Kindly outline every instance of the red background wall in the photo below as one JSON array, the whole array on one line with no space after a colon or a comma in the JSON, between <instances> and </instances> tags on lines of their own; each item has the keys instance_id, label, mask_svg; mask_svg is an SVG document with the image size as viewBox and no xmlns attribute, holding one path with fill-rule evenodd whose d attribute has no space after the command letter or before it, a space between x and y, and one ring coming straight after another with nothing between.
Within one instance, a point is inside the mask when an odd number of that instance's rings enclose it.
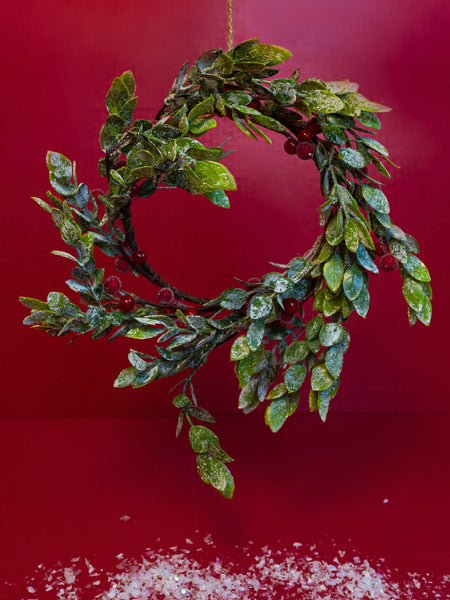
<instances>
[{"instance_id":1,"label":"red background wall","mask_svg":"<svg viewBox=\"0 0 450 600\"><path fill-rule=\"evenodd\" d=\"M24 0L3 5L0 41L2 48L2 202L0 207L3 230L1 235L3 342L2 346L3 398L0 406L1 416L126 416L174 414L168 393L174 382L164 380L138 390L114 390L111 385L117 373L127 365L127 349L144 345L125 339L113 342L80 340L66 348L65 339L54 339L20 324L27 311L17 303L18 294L44 298L50 290L63 291L71 270L68 262L49 253L64 246L48 217L30 199L30 195L44 197L48 184L44 153L50 148L76 160L78 176L92 188L103 184L96 167L99 156L98 132L106 115L104 97L112 79L128 68L135 72L140 100L136 114L154 116L182 63L208 49L226 45L226 0L160 3L83 0L68 2ZM399 272L371 277L371 308L365 321L354 315L349 322L352 344L346 358L341 388L331 411L447 411L446 298L448 227L445 211L448 203L447 149L449 134L448 105L448 4L443 0L361 2L353 0L315 2L236 0L234 14L235 43L251 37L288 47L294 55L282 72L291 72L299 65L302 78L317 76L327 80L346 78L359 82L363 95L393 107L393 112L382 116L380 139L390 149L393 160L403 166L384 188L391 202L393 221L420 240L422 258L431 270L435 298L432 326L409 328ZM233 285L233 276L244 278L270 271L268 261L284 262L309 248L318 232L316 208L321 201L314 167L286 155L275 135L272 149L235 135L231 145L238 150L226 163L236 175L239 190L231 195L232 208L228 212L213 206L205 199L178 192L163 192L137 207L139 240L152 258L152 264L173 283L192 292L212 296ZM238 388L225 348L212 357L197 380L200 402L216 414L236 412ZM131 290L145 290L145 283L130 277L126 284ZM113 273L112 261L104 260L108 275Z\"/></svg>"}]
</instances>

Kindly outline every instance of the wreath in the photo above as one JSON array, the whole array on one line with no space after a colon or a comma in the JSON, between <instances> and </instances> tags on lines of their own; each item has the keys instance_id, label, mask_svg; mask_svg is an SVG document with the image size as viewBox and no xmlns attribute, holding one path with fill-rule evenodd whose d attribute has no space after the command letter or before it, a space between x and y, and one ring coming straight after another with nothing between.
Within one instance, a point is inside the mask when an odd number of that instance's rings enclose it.
<instances>
[{"instance_id":1,"label":"wreath","mask_svg":"<svg viewBox=\"0 0 450 600\"><path fill-rule=\"evenodd\" d=\"M184 373L172 403L179 409L177 437L186 420L200 478L230 498L235 485L227 464L232 460L210 428L197 423L214 423L214 417L197 402L192 380L214 349L232 340L230 354L239 383L239 407L246 414L265 403L265 422L276 433L299 405L299 390L309 379L309 407L325 421L330 401L338 391L343 358L351 340L345 324L353 311L365 318L369 308L369 274L400 269L410 325L418 320L428 326L431 316L431 292L429 271L416 255L420 249L414 238L393 224L378 175L390 177L386 164L394 166L384 145L374 138L381 125L376 114L391 110L360 95L358 85L347 80L327 82L312 77L300 82L298 69L288 78L275 78L279 70L273 68L292 56L287 49L250 39L225 52L218 48L202 54L191 67L185 62L155 119L132 119L136 105L135 80L130 70L115 78L106 96L107 118L99 137L104 156L99 163L100 174L107 179L107 191L91 190L77 179L75 163L55 151L46 154L52 192L47 192L48 202L33 198L49 214L71 252L53 251L74 263L68 287L77 294L80 306L60 292L49 292L46 302L22 296L21 301L32 313L23 322L55 336L90 334L92 339L123 336L135 339L153 339L152 355L131 349L128 356L130 366L118 374L114 387L140 387L161 378ZM182 188L192 194L202 195L219 207L229 207L227 192L237 189L234 177L221 161L228 155L222 146L208 148L198 140L222 119L231 119L244 135L271 143L268 132L282 135L284 151L303 160L313 160L317 168L324 202L318 207L322 232L310 250L283 265L271 263L276 270L228 289L214 299L198 297L173 286L153 269L136 239L132 215L133 202L147 198L163 188ZM155 300L146 300L123 288L119 275L106 277L94 254L94 247L113 259L118 273L132 270L159 288Z\"/></svg>"}]
</instances>

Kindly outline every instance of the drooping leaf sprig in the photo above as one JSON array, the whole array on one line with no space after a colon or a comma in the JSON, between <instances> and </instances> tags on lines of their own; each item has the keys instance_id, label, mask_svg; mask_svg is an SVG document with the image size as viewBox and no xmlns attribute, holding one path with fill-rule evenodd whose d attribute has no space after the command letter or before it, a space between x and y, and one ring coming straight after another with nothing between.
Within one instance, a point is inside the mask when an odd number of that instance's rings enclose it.
<instances>
[{"instance_id":1,"label":"drooping leaf sprig","mask_svg":"<svg viewBox=\"0 0 450 600\"><path fill-rule=\"evenodd\" d=\"M214 423L211 413L198 405L192 380L214 349L229 341L240 389L239 406L245 414L264 404L266 424L276 433L297 408L301 391L308 380L309 408L325 420L331 400L338 391L344 356L350 341L346 324L353 312L364 318L369 310L369 274L400 269L410 324L420 321L428 326L431 316L430 274L418 257L418 243L391 221L389 204L378 176L391 177L387 166L394 166L385 147L374 137L381 124L376 114L391 110L360 95L357 85L347 80L328 82L313 77L300 82L298 69L288 78L276 78L277 66L292 55L287 49L250 39L227 52L217 49L202 54L191 67L184 64L155 119L132 119L136 104L134 76L128 71L115 78L106 96L107 118L99 137L104 156L98 168L107 181L107 190L100 193L77 181L75 163L55 151L46 154L52 192L47 192L47 201L33 198L51 217L69 251L53 251L72 262L72 273L66 284L80 300L76 305L62 292L50 292L45 301L24 297L20 301L32 311L24 322L56 336L89 334L93 340L106 336L151 340L151 355L131 349L128 357L130 365L117 375L115 387L140 387L162 377L185 373L173 403L179 410L177 436L186 422L200 477L227 497L233 495L234 481L227 464L232 460L210 428L198 423ZM260 278L226 290L214 299L201 298L172 285L153 269L136 238L131 207L137 198L148 198L163 188L182 188L225 208L230 206L227 192L237 189L234 177L222 162L227 154L222 147L207 147L198 140L203 134L220 123L221 119L231 119L242 134L271 143L270 135L282 136L285 152L315 162L320 178L320 189L325 201L318 207L322 232L311 249ZM119 273L131 269L159 288L156 301L146 300L123 288L119 276L107 277L94 255L94 246L113 259Z\"/></svg>"}]
</instances>

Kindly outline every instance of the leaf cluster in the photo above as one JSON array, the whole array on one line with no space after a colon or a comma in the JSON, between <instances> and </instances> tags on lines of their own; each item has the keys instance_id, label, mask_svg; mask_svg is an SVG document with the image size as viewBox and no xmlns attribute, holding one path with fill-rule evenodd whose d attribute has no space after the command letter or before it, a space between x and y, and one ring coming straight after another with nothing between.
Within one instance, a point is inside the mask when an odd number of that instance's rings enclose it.
<instances>
[{"instance_id":1,"label":"leaf cluster","mask_svg":"<svg viewBox=\"0 0 450 600\"><path fill-rule=\"evenodd\" d=\"M192 66L184 64L155 119L133 119L137 100L134 76L128 71L114 79L106 97L107 119L100 132L100 144L105 156L99 161L99 171L107 179L107 191L90 190L85 183L78 184L75 163L55 151L46 155L52 192L47 192L47 201L33 198L49 214L71 252L53 252L72 262L71 278L65 283L78 298L78 305L61 292L51 292L45 301L22 297L21 302L32 311L24 322L56 336L90 334L92 338L125 336L132 339L151 340L152 354L131 350L128 356L130 366L119 372L114 387L140 387L163 377L184 374L182 393L176 396L173 403L179 410L177 436L186 422L200 477L227 497L233 496L234 480L226 464L231 461L212 431L194 421L215 422L207 410L198 406L192 380L214 349L231 341L230 356L240 385L239 406L245 414L264 404L266 424L276 433L299 406L302 396L325 422L331 401L339 389L344 355L351 341L346 325L353 311L364 319L369 312L369 274L378 274L377 244L398 260L410 324L420 321L428 326L431 318L431 292L429 271L418 257L418 242L391 221L389 200L382 190L382 182L368 174L369 165L382 177L390 177L389 167L395 167L385 146L375 138L381 124L376 114L391 110L360 95L357 84L347 80L327 82L313 77L300 82L298 69L288 78L277 78L276 66L291 57L289 50L250 39L227 52L217 49L202 54ZM272 143L269 133L293 140L315 118L322 132L314 137L314 161L319 174L323 202L318 209L322 233L310 250L265 275L258 281L227 289L214 299L198 298L171 285L146 262L134 261L134 252L139 248L132 221L132 205L137 198L146 198L165 188L182 188L194 195L202 195L219 207L230 207L228 193L236 188L235 178L222 161L228 154L222 146L209 147L198 140L225 117L248 137ZM125 290L109 293L104 281L104 268L97 266L95 247L108 256L123 259L135 273L172 292L175 300L169 304L147 300ZM123 294L131 295L135 306L129 311L119 309ZM294 315L286 312L286 302L299 304Z\"/></svg>"}]
</instances>

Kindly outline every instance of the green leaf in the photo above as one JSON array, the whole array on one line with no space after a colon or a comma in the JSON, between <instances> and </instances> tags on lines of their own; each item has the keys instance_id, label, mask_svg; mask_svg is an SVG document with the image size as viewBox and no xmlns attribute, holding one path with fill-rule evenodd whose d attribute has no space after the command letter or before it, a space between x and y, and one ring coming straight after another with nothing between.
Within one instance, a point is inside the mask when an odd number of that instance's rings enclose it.
<instances>
[{"instance_id":1,"label":"green leaf","mask_svg":"<svg viewBox=\"0 0 450 600\"><path fill-rule=\"evenodd\" d=\"M359 189L362 196L367 203L378 212L388 214L390 209L388 201L386 197L382 191L367 184L362 184Z\"/></svg>"},{"instance_id":2,"label":"green leaf","mask_svg":"<svg viewBox=\"0 0 450 600\"><path fill-rule=\"evenodd\" d=\"M300 388L303 383L306 376L306 369L305 364L301 363L292 365L285 371L284 376L284 381L288 392L295 392Z\"/></svg>"},{"instance_id":3,"label":"green leaf","mask_svg":"<svg viewBox=\"0 0 450 600\"><path fill-rule=\"evenodd\" d=\"M335 246L339 244L344 238L344 225L342 217L339 219L339 212L338 215L332 217L327 226L325 234L326 239L330 245Z\"/></svg>"},{"instance_id":4,"label":"green leaf","mask_svg":"<svg viewBox=\"0 0 450 600\"><path fill-rule=\"evenodd\" d=\"M209 477L208 472L209 468L209 457L204 454L197 454L196 459L197 470L200 477L206 484L209 484Z\"/></svg>"},{"instance_id":5,"label":"green leaf","mask_svg":"<svg viewBox=\"0 0 450 600\"><path fill-rule=\"evenodd\" d=\"M272 401L265 411L265 422L270 428L273 433L277 432L283 425L289 414L289 400L288 396L284 396L280 398Z\"/></svg>"},{"instance_id":6,"label":"green leaf","mask_svg":"<svg viewBox=\"0 0 450 600\"><path fill-rule=\"evenodd\" d=\"M150 339L158 336L166 330L164 329L158 328L142 325L143 326L138 326L130 328L125 334L125 337L135 339Z\"/></svg>"},{"instance_id":7,"label":"green leaf","mask_svg":"<svg viewBox=\"0 0 450 600\"><path fill-rule=\"evenodd\" d=\"M120 76L120 80L123 82L126 87L127 88L129 97L132 97L134 94L136 89L136 85L135 80L133 73L129 70L127 70Z\"/></svg>"},{"instance_id":8,"label":"green leaf","mask_svg":"<svg viewBox=\"0 0 450 600\"><path fill-rule=\"evenodd\" d=\"M242 409L244 413L248 413L255 409L259 405L258 390L258 380L254 379L251 379L240 392L238 405L239 409Z\"/></svg>"},{"instance_id":9,"label":"green leaf","mask_svg":"<svg viewBox=\"0 0 450 600\"><path fill-rule=\"evenodd\" d=\"M358 230L353 220L349 219L345 221L344 231L344 235L345 243L348 249L352 252L357 252L359 245L359 241Z\"/></svg>"},{"instance_id":10,"label":"green leaf","mask_svg":"<svg viewBox=\"0 0 450 600\"><path fill-rule=\"evenodd\" d=\"M209 97L196 104L190 111L188 114L188 118L189 124L193 123L197 119L203 115L209 113L213 109L214 103L214 99L211 94Z\"/></svg>"},{"instance_id":11,"label":"green leaf","mask_svg":"<svg viewBox=\"0 0 450 600\"><path fill-rule=\"evenodd\" d=\"M240 288L230 288L222 293L220 297L220 306L225 309L233 310L241 308L245 303L247 299L248 293L244 290Z\"/></svg>"},{"instance_id":12,"label":"green leaf","mask_svg":"<svg viewBox=\"0 0 450 600\"><path fill-rule=\"evenodd\" d=\"M118 115L121 109L127 102L130 97L129 89L122 79L117 76L113 81L110 89L107 94L106 99L106 106L109 113L112 114Z\"/></svg>"},{"instance_id":13,"label":"green leaf","mask_svg":"<svg viewBox=\"0 0 450 600\"><path fill-rule=\"evenodd\" d=\"M57 292L50 292L47 297L47 301L48 307L52 312L59 314L63 314L70 306L70 301L64 294Z\"/></svg>"},{"instance_id":14,"label":"green leaf","mask_svg":"<svg viewBox=\"0 0 450 600\"><path fill-rule=\"evenodd\" d=\"M327 390L323 391L320 391L317 396L317 406L320 418L321 418L322 422L325 422L327 417L330 402L331 398Z\"/></svg>"},{"instance_id":15,"label":"green leaf","mask_svg":"<svg viewBox=\"0 0 450 600\"><path fill-rule=\"evenodd\" d=\"M227 484L224 490L221 491L221 493L225 498L230 499L233 497L234 490L235 488L233 476L227 467L225 467L226 469L227 480Z\"/></svg>"},{"instance_id":16,"label":"green leaf","mask_svg":"<svg viewBox=\"0 0 450 600\"><path fill-rule=\"evenodd\" d=\"M264 354L264 348L260 345L257 350L253 352L238 362L237 365L236 371L239 381L239 387L243 388L247 385L257 366L263 358Z\"/></svg>"},{"instance_id":17,"label":"green leaf","mask_svg":"<svg viewBox=\"0 0 450 600\"><path fill-rule=\"evenodd\" d=\"M361 110L374 113L389 112L393 109L378 103L370 101L361 94L357 93L356 95L360 104Z\"/></svg>"},{"instance_id":18,"label":"green leaf","mask_svg":"<svg viewBox=\"0 0 450 600\"><path fill-rule=\"evenodd\" d=\"M419 253L420 249L418 244L414 237L409 234L406 234L406 238L404 242L406 246L409 253L415 253L413 254Z\"/></svg>"},{"instance_id":19,"label":"green leaf","mask_svg":"<svg viewBox=\"0 0 450 600\"><path fill-rule=\"evenodd\" d=\"M329 256L333 253L334 248L329 243L325 242L322 247L318 256L314 259L314 263L316 264L320 264L330 257Z\"/></svg>"},{"instance_id":20,"label":"green leaf","mask_svg":"<svg viewBox=\"0 0 450 600\"><path fill-rule=\"evenodd\" d=\"M388 178L392 178L388 170L387 169L379 159L372 155L371 160L374 165L378 171L379 172L384 176Z\"/></svg>"},{"instance_id":21,"label":"green leaf","mask_svg":"<svg viewBox=\"0 0 450 600\"><path fill-rule=\"evenodd\" d=\"M229 190L236 190L236 183L234 177L225 166L220 163L212 161L197 161L193 166L186 169L186 172L189 178L189 173L191 170L200 181L204 191L212 191L216 189Z\"/></svg>"},{"instance_id":22,"label":"green leaf","mask_svg":"<svg viewBox=\"0 0 450 600\"><path fill-rule=\"evenodd\" d=\"M341 97L345 104L344 108L340 112L343 114L351 116L359 116L361 112L360 105L357 96L353 93L347 93Z\"/></svg>"},{"instance_id":23,"label":"green leaf","mask_svg":"<svg viewBox=\"0 0 450 600\"><path fill-rule=\"evenodd\" d=\"M65 219L62 223L60 229L61 237L64 242L68 245L72 247L76 247L79 243L82 235L80 227L76 223L69 219Z\"/></svg>"},{"instance_id":24,"label":"green leaf","mask_svg":"<svg viewBox=\"0 0 450 600\"><path fill-rule=\"evenodd\" d=\"M425 302L425 298L424 291L422 285L418 282L411 278L407 277L403 283L403 294L408 304L412 309L418 313L423 309Z\"/></svg>"},{"instance_id":25,"label":"green leaf","mask_svg":"<svg viewBox=\"0 0 450 600\"><path fill-rule=\"evenodd\" d=\"M339 158L346 164L351 167L360 169L364 167L366 163L363 155L358 151L351 148L345 148L340 151Z\"/></svg>"},{"instance_id":26,"label":"green leaf","mask_svg":"<svg viewBox=\"0 0 450 600\"><path fill-rule=\"evenodd\" d=\"M326 262L323 267L323 274L327 283L328 287L334 292L336 292L341 284L344 272L344 266L342 260L338 254L334 253Z\"/></svg>"},{"instance_id":27,"label":"green leaf","mask_svg":"<svg viewBox=\"0 0 450 600\"><path fill-rule=\"evenodd\" d=\"M360 240L365 247L374 250L374 244L368 228L360 222L356 222L355 224L358 231L358 233Z\"/></svg>"},{"instance_id":28,"label":"green leaf","mask_svg":"<svg viewBox=\"0 0 450 600\"><path fill-rule=\"evenodd\" d=\"M258 295L253 297L249 307L248 313L252 320L260 319L268 317L271 313L273 309L273 303L271 297L262 295Z\"/></svg>"},{"instance_id":29,"label":"green leaf","mask_svg":"<svg viewBox=\"0 0 450 600\"><path fill-rule=\"evenodd\" d=\"M32 197L33 200L42 208L51 214L52 208L49 204L36 197Z\"/></svg>"},{"instance_id":30,"label":"green leaf","mask_svg":"<svg viewBox=\"0 0 450 600\"><path fill-rule=\"evenodd\" d=\"M195 406L190 406L186 411L189 415L201 421L211 423L215 423L214 417L205 409L201 407Z\"/></svg>"},{"instance_id":31,"label":"green leaf","mask_svg":"<svg viewBox=\"0 0 450 600\"><path fill-rule=\"evenodd\" d=\"M112 144L114 144L118 138L122 135L125 123L123 119L117 115L110 115L106 120L105 124L101 128L99 139L102 150L106 152Z\"/></svg>"},{"instance_id":32,"label":"green leaf","mask_svg":"<svg viewBox=\"0 0 450 600\"><path fill-rule=\"evenodd\" d=\"M282 47L274 45L262 44L257 43L257 44L245 47L246 46L241 45L235 48L233 54L233 60L238 61L258 62L268 66L275 66L285 61L292 56L292 53L288 50Z\"/></svg>"},{"instance_id":33,"label":"green leaf","mask_svg":"<svg viewBox=\"0 0 450 600\"><path fill-rule=\"evenodd\" d=\"M418 318L423 324L428 326L430 324L432 313L432 308L430 300L426 297L425 296L422 310L417 313Z\"/></svg>"},{"instance_id":34,"label":"green leaf","mask_svg":"<svg viewBox=\"0 0 450 600\"><path fill-rule=\"evenodd\" d=\"M367 251L362 244L359 244L356 254L358 262L367 270L375 273L379 272L378 268L372 259Z\"/></svg>"},{"instance_id":35,"label":"green leaf","mask_svg":"<svg viewBox=\"0 0 450 600\"><path fill-rule=\"evenodd\" d=\"M337 346L333 346L326 352L325 359L325 364L326 368L332 377L337 378L340 374L342 370L343 364L343 352L341 348Z\"/></svg>"},{"instance_id":36,"label":"green leaf","mask_svg":"<svg viewBox=\"0 0 450 600\"><path fill-rule=\"evenodd\" d=\"M371 149L386 157L389 155L388 151L381 143L376 140L372 138L364 137L358 137L358 142L362 143Z\"/></svg>"},{"instance_id":37,"label":"green leaf","mask_svg":"<svg viewBox=\"0 0 450 600\"><path fill-rule=\"evenodd\" d=\"M339 323L324 323L321 329L319 334L319 338L321 345L326 347L331 346L339 342L343 335L344 329Z\"/></svg>"},{"instance_id":38,"label":"green leaf","mask_svg":"<svg viewBox=\"0 0 450 600\"><path fill-rule=\"evenodd\" d=\"M228 480L227 474L229 471L227 467L219 460L213 457L209 457L208 462L208 476L210 484L216 489L223 492L227 486Z\"/></svg>"},{"instance_id":39,"label":"green leaf","mask_svg":"<svg viewBox=\"0 0 450 600\"><path fill-rule=\"evenodd\" d=\"M380 121L376 115L372 112L362 111L358 118L359 121L363 126L372 128L373 129L380 129L381 125Z\"/></svg>"},{"instance_id":40,"label":"green leaf","mask_svg":"<svg viewBox=\"0 0 450 600\"><path fill-rule=\"evenodd\" d=\"M253 131L248 127L246 121L241 118L235 110L233 110L232 113L232 119L242 132L251 138L255 140L257 140L257 138Z\"/></svg>"},{"instance_id":41,"label":"green leaf","mask_svg":"<svg viewBox=\"0 0 450 600\"><path fill-rule=\"evenodd\" d=\"M273 118L262 114L260 115L253 115L252 120L263 127L267 129L279 132L285 132L286 129L280 122Z\"/></svg>"},{"instance_id":42,"label":"green leaf","mask_svg":"<svg viewBox=\"0 0 450 600\"><path fill-rule=\"evenodd\" d=\"M327 88L334 93L339 94L353 93L357 91L359 87L358 84L347 79L343 80L331 81L326 82Z\"/></svg>"},{"instance_id":43,"label":"green leaf","mask_svg":"<svg viewBox=\"0 0 450 600\"><path fill-rule=\"evenodd\" d=\"M408 259L409 254L405 244L395 239L391 239L389 245L389 249L390 253L402 263L406 263Z\"/></svg>"},{"instance_id":44,"label":"green leaf","mask_svg":"<svg viewBox=\"0 0 450 600\"><path fill-rule=\"evenodd\" d=\"M324 137L333 143L339 145L345 144L348 140L348 138L344 132L341 128L335 125L329 124L325 124L322 129Z\"/></svg>"},{"instance_id":45,"label":"green leaf","mask_svg":"<svg viewBox=\"0 0 450 600\"><path fill-rule=\"evenodd\" d=\"M187 406L190 406L191 402L189 398L184 394L181 394L176 396L173 400L173 405L178 408L183 408Z\"/></svg>"},{"instance_id":46,"label":"green leaf","mask_svg":"<svg viewBox=\"0 0 450 600\"><path fill-rule=\"evenodd\" d=\"M347 298L352 301L358 296L363 286L364 281L363 274L361 270L358 266L354 264L345 271L343 278L343 286L344 292Z\"/></svg>"},{"instance_id":47,"label":"green leaf","mask_svg":"<svg viewBox=\"0 0 450 600\"><path fill-rule=\"evenodd\" d=\"M252 322L249 327L247 333L247 340L248 344L252 351L255 351L259 347L263 340L265 331L265 324L264 319L259 319Z\"/></svg>"},{"instance_id":48,"label":"green leaf","mask_svg":"<svg viewBox=\"0 0 450 600\"><path fill-rule=\"evenodd\" d=\"M286 395L287 391L286 384L283 382L274 386L270 392L267 396L267 399L271 400L280 398L285 395Z\"/></svg>"},{"instance_id":49,"label":"green leaf","mask_svg":"<svg viewBox=\"0 0 450 600\"><path fill-rule=\"evenodd\" d=\"M71 279L65 281L69 288L74 291L80 293L84 293L89 292L89 288L83 283L79 281Z\"/></svg>"},{"instance_id":50,"label":"green leaf","mask_svg":"<svg viewBox=\"0 0 450 600\"><path fill-rule=\"evenodd\" d=\"M47 302L44 302L37 299L26 297L19 297L19 300L21 304L30 309L37 310L42 310L46 311L50 309Z\"/></svg>"},{"instance_id":51,"label":"green leaf","mask_svg":"<svg viewBox=\"0 0 450 600\"><path fill-rule=\"evenodd\" d=\"M199 118L191 122L189 126L189 130L195 135L199 136L202 135L211 129L217 127L217 122L213 119L203 119Z\"/></svg>"},{"instance_id":52,"label":"green leaf","mask_svg":"<svg viewBox=\"0 0 450 600\"><path fill-rule=\"evenodd\" d=\"M158 377L160 369L160 365L159 361L149 365L148 369L144 371L139 371L139 369L133 384L133 388L137 388L142 387L146 385L154 380Z\"/></svg>"},{"instance_id":53,"label":"green leaf","mask_svg":"<svg viewBox=\"0 0 450 600\"><path fill-rule=\"evenodd\" d=\"M270 82L270 89L276 98L282 105L286 106L290 106L294 104L296 100L296 96L295 91L292 84L289 80L277 79Z\"/></svg>"},{"instance_id":54,"label":"green leaf","mask_svg":"<svg viewBox=\"0 0 450 600\"><path fill-rule=\"evenodd\" d=\"M205 192L204 194L213 204L223 208L230 208L230 202L228 197L222 189L218 189L211 192Z\"/></svg>"},{"instance_id":55,"label":"green leaf","mask_svg":"<svg viewBox=\"0 0 450 600\"><path fill-rule=\"evenodd\" d=\"M70 160L61 154L55 152L49 151L46 157L47 166L50 173L53 174L56 179L66 184L70 184L72 179L73 173L72 164Z\"/></svg>"},{"instance_id":56,"label":"green leaf","mask_svg":"<svg viewBox=\"0 0 450 600\"><path fill-rule=\"evenodd\" d=\"M360 293L357 298L353 300L353 306L356 311L361 317L365 318L368 312L370 300L370 296L367 288L363 287Z\"/></svg>"},{"instance_id":57,"label":"green leaf","mask_svg":"<svg viewBox=\"0 0 450 600\"><path fill-rule=\"evenodd\" d=\"M113 384L115 388L120 388L128 386L133 384L136 375L138 371L135 367L129 367L120 372Z\"/></svg>"},{"instance_id":58,"label":"green leaf","mask_svg":"<svg viewBox=\"0 0 450 600\"><path fill-rule=\"evenodd\" d=\"M210 430L206 427L197 425L192 425L189 431L189 439L193 450L198 453L203 453L208 451L209 446L215 446L220 447L219 440L217 436Z\"/></svg>"},{"instance_id":59,"label":"green leaf","mask_svg":"<svg viewBox=\"0 0 450 600\"><path fill-rule=\"evenodd\" d=\"M328 371L325 365L319 365L314 367L311 374L311 386L314 391L319 391L328 389L332 385L334 380Z\"/></svg>"},{"instance_id":60,"label":"green leaf","mask_svg":"<svg viewBox=\"0 0 450 600\"><path fill-rule=\"evenodd\" d=\"M313 113L325 113L325 114L337 112L344 108L344 102L337 96L327 90L312 90L301 93L302 98L308 105Z\"/></svg>"},{"instance_id":61,"label":"green leaf","mask_svg":"<svg viewBox=\"0 0 450 600\"><path fill-rule=\"evenodd\" d=\"M415 279L420 281L429 282L431 279L429 272L427 268L422 261L412 254L408 254L408 258L404 266L405 270Z\"/></svg>"},{"instance_id":62,"label":"green leaf","mask_svg":"<svg viewBox=\"0 0 450 600\"><path fill-rule=\"evenodd\" d=\"M284 355L283 359L285 364L294 364L299 362L306 358L309 351L307 342L304 340L299 341L294 341L287 349Z\"/></svg>"},{"instance_id":63,"label":"green leaf","mask_svg":"<svg viewBox=\"0 0 450 600\"><path fill-rule=\"evenodd\" d=\"M307 340L311 340L315 338L319 333L322 326L323 321L322 317L319 315L309 321L306 327L305 335Z\"/></svg>"},{"instance_id":64,"label":"green leaf","mask_svg":"<svg viewBox=\"0 0 450 600\"><path fill-rule=\"evenodd\" d=\"M247 341L246 335L242 335L235 339L231 347L230 360L233 361L241 360L247 356L251 353L251 349Z\"/></svg>"},{"instance_id":65,"label":"green leaf","mask_svg":"<svg viewBox=\"0 0 450 600\"><path fill-rule=\"evenodd\" d=\"M240 91L230 91L222 94L221 97L225 106L229 108L233 108L241 106L245 106L249 104L252 100L252 96L246 92Z\"/></svg>"},{"instance_id":66,"label":"green leaf","mask_svg":"<svg viewBox=\"0 0 450 600\"><path fill-rule=\"evenodd\" d=\"M329 317L341 310L345 298L342 293L332 298L328 298L324 297L323 305L322 307L323 313L325 317Z\"/></svg>"}]
</instances>

